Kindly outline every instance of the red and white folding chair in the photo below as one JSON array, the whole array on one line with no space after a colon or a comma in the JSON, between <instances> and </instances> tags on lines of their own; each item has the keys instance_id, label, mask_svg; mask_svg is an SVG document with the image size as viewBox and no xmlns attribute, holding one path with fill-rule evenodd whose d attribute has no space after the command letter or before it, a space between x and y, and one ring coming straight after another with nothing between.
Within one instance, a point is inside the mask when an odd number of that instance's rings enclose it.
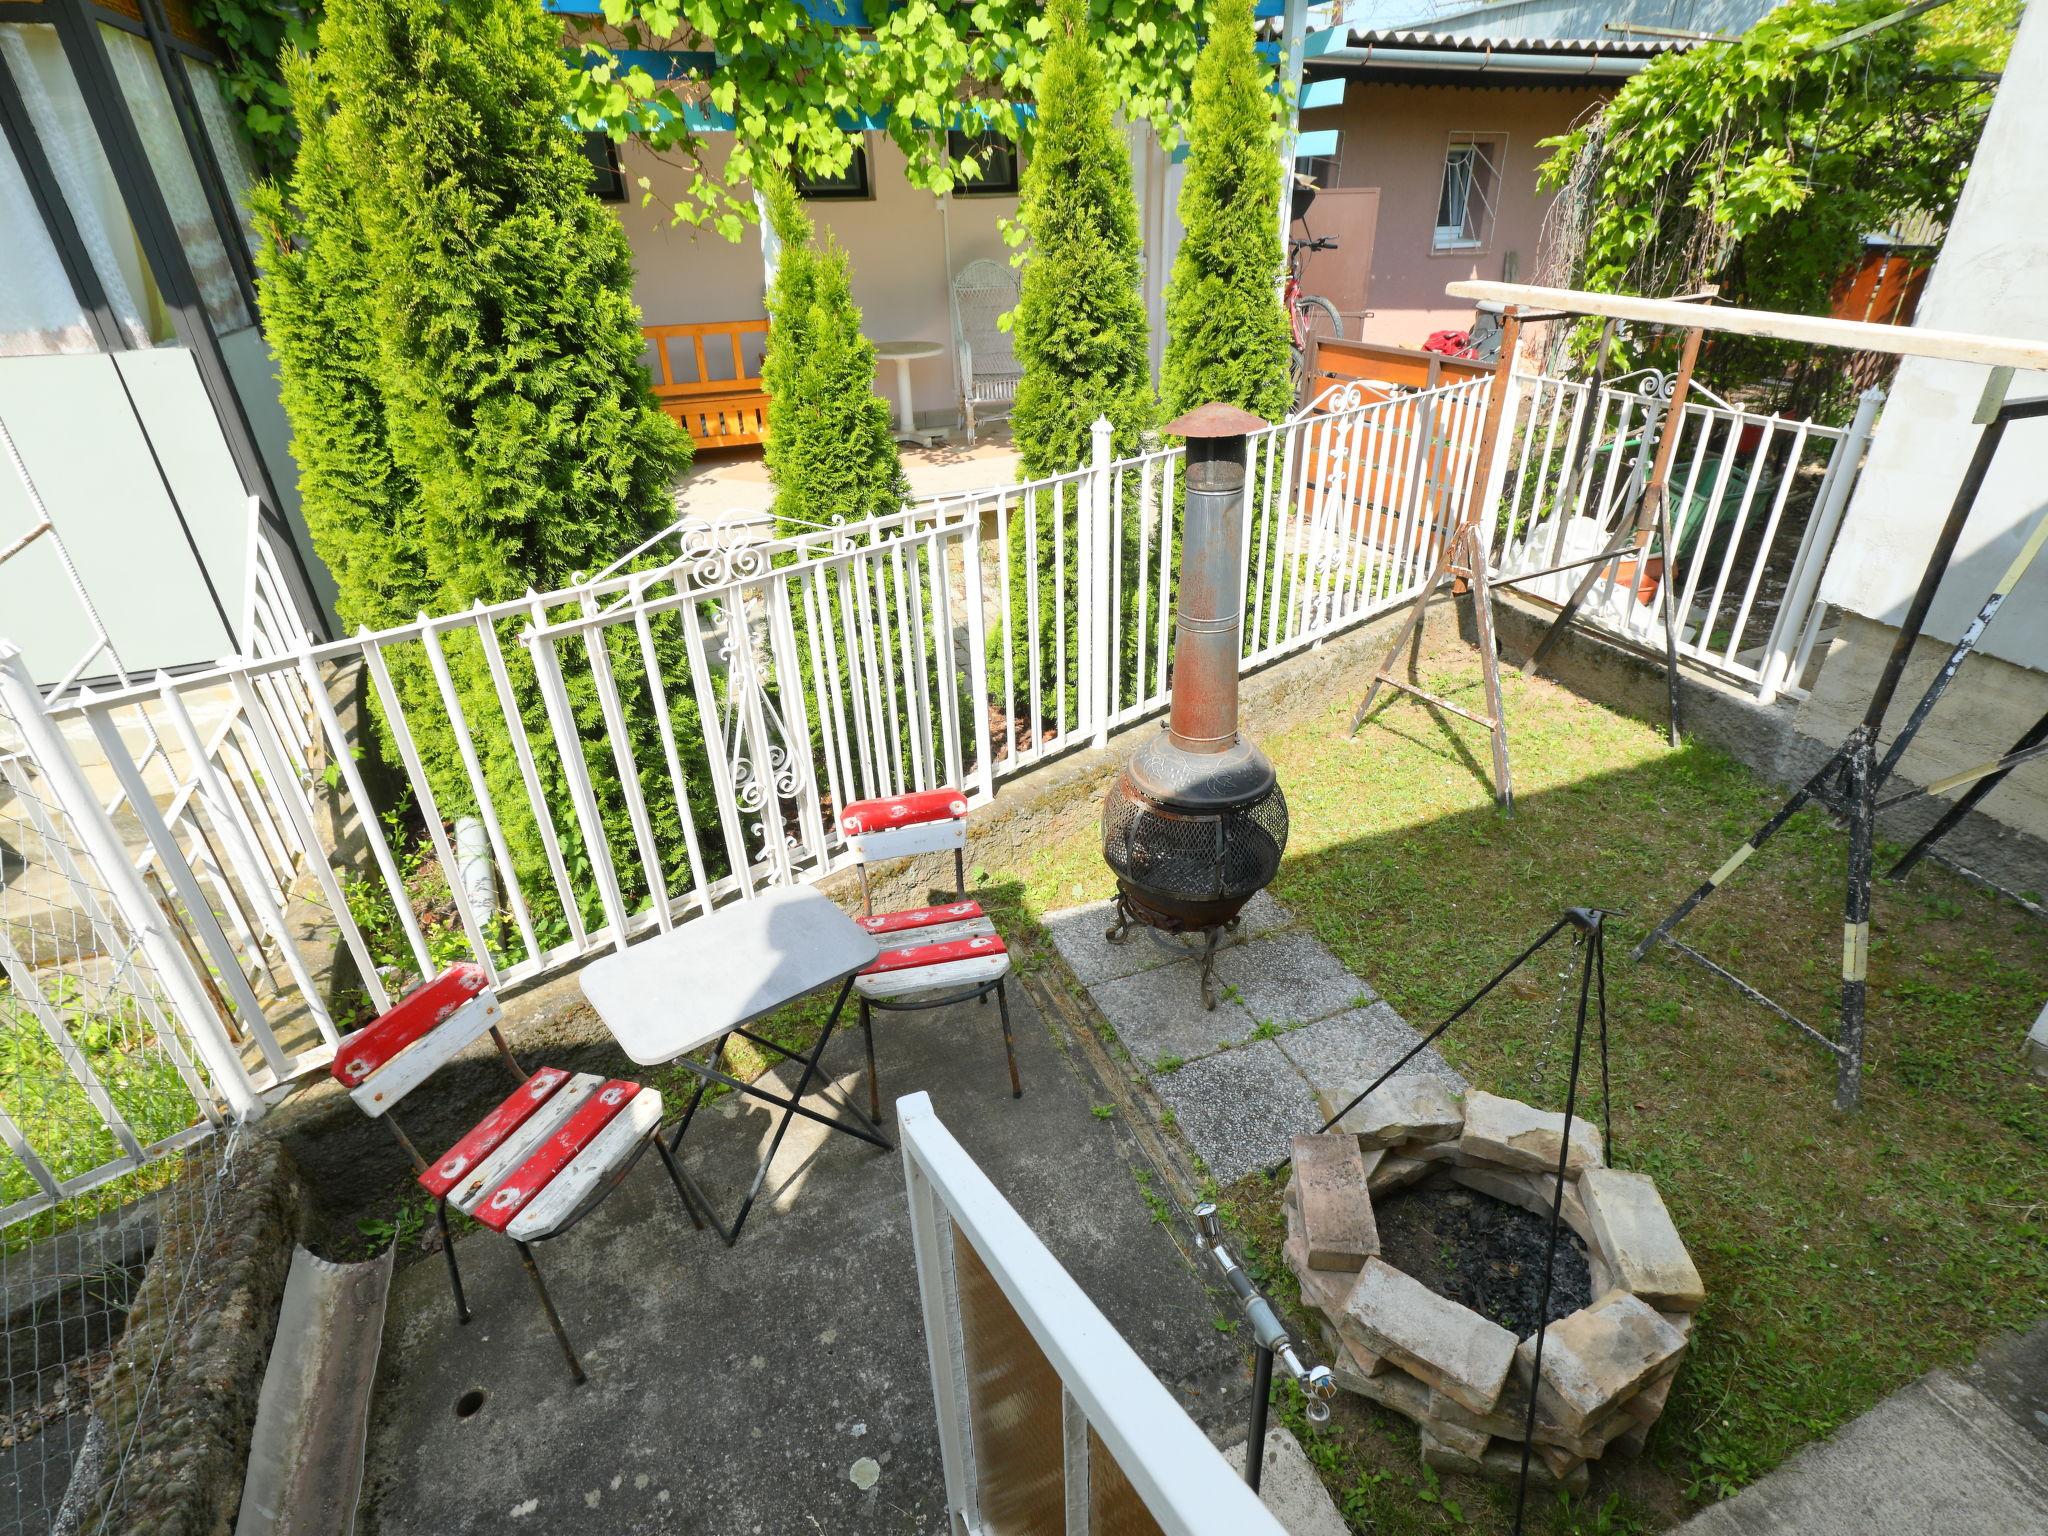
<instances>
[{"instance_id":1,"label":"red and white folding chair","mask_svg":"<svg viewBox=\"0 0 2048 1536\"><path fill-rule=\"evenodd\" d=\"M885 947L876 961L853 979L866 1046L872 1115L879 1122L882 1113L872 1034L871 1009L923 1011L996 995L1014 1097L1022 1096L1004 984L1011 964L1007 948L978 903L966 898L963 884L968 804L960 791L946 788L848 804L840 814L840 825L859 862L863 915L856 920ZM956 891L953 903L875 915L867 864L949 850L953 851Z\"/></svg>"},{"instance_id":2,"label":"red and white folding chair","mask_svg":"<svg viewBox=\"0 0 2048 1536\"><path fill-rule=\"evenodd\" d=\"M419 1182L434 1198L459 1324L470 1320L447 1218L450 1205L513 1241L576 1383L586 1378L533 1258L530 1245L562 1234L588 1214L619 1184L651 1143L659 1152L695 1226L702 1226L668 1149L659 1138L662 1104L660 1092L634 1082L546 1067L528 1075L513 1055L500 1027L501 1010L481 966L458 963L401 1000L373 1023L341 1040L331 1070L367 1115L385 1122L419 1169ZM519 1087L451 1148L429 1165L390 1113L396 1104L487 1031Z\"/></svg>"}]
</instances>

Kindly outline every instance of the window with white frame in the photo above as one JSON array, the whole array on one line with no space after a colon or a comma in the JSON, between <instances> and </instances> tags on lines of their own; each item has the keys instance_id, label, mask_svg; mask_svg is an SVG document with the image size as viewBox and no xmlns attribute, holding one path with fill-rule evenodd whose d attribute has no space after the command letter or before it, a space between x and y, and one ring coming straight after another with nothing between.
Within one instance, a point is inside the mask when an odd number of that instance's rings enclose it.
<instances>
[{"instance_id":1,"label":"window with white frame","mask_svg":"<svg viewBox=\"0 0 2048 1536\"><path fill-rule=\"evenodd\" d=\"M1431 249L1437 252L1479 251L1486 248L1492 237L1506 145L1505 134L1454 133L1447 146Z\"/></svg>"}]
</instances>

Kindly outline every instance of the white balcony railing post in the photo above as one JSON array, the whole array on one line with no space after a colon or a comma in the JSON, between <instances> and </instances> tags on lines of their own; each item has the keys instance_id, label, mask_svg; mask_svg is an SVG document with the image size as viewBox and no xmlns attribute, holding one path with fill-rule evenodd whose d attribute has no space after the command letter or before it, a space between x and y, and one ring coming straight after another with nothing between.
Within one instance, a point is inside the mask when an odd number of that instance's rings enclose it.
<instances>
[{"instance_id":1,"label":"white balcony railing post","mask_svg":"<svg viewBox=\"0 0 2048 1536\"><path fill-rule=\"evenodd\" d=\"M1860 467L1885 396L1883 389L1873 386L1861 395L1853 421L1831 457L1814 512L1805 529L1767 645L1757 695L1760 704L1772 703L1798 668L1818 623L1815 597L1853 487L1860 476Z\"/></svg>"},{"instance_id":2,"label":"white balcony railing post","mask_svg":"<svg viewBox=\"0 0 2048 1536\"><path fill-rule=\"evenodd\" d=\"M70 821L105 893L142 947L175 1012L213 1080L213 1086L236 1118L252 1118L261 1111L260 1099L201 982L134 867L126 849L45 707L16 645L0 639L0 703L14 723L51 794ZM136 806L164 867L183 869L183 856L146 794Z\"/></svg>"},{"instance_id":3,"label":"white balcony railing post","mask_svg":"<svg viewBox=\"0 0 2048 1536\"><path fill-rule=\"evenodd\" d=\"M1081 585L1085 602L1083 626L1083 679L1089 702L1087 722L1092 728L1092 746L1106 747L1109 731L1111 677L1117 661L1107 637L1112 633L1112 605L1119 599L1110 579L1110 540L1117 536L1111 525L1111 459L1113 426L1106 417L1098 417L1091 427L1090 495L1085 509L1091 531L1082 545Z\"/></svg>"}]
</instances>

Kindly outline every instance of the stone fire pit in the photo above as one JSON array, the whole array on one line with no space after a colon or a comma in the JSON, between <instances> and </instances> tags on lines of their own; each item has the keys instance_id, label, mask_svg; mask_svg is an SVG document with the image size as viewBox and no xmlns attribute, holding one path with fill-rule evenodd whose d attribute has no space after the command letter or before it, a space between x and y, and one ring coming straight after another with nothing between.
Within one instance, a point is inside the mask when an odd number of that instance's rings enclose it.
<instances>
[{"instance_id":1,"label":"stone fire pit","mask_svg":"<svg viewBox=\"0 0 2048 1536\"><path fill-rule=\"evenodd\" d=\"M1493 1201L1549 1219L1564 1116L1475 1090L1461 1097L1437 1077L1419 1076L1388 1082L1327 1134L1293 1138L1293 1173L1286 1191L1287 1261L1300 1283L1304 1305L1320 1319L1336 1382L1418 1422L1423 1460L1435 1468L1513 1479L1518 1475L1534 1358L1535 1300L1528 1300L1524 1335L1433 1289L1384 1254L1374 1203L1390 1215L1398 1191L1471 1191L1439 1200L1445 1216ZM1549 1323L1537 1396L1532 1481L1582 1492L1589 1462L1610 1450L1633 1456L1664 1407L1705 1292L1653 1182L1644 1174L1605 1168L1599 1130L1575 1117L1561 1219L1578 1243L1560 1236L1558 1267L1590 1302ZM1492 1256L1493 1269L1520 1296L1541 1276L1543 1230L1514 1218L1463 1223L1487 1242L1519 1237L1522 1246Z\"/></svg>"}]
</instances>

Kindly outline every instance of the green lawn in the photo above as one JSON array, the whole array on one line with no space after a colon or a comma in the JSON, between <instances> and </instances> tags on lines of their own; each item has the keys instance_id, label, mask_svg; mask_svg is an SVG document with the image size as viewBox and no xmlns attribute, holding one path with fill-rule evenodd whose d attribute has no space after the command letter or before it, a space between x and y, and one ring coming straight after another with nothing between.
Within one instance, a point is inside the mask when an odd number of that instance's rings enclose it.
<instances>
[{"instance_id":1,"label":"green lawn","mask_svg":"<svg viewBox=\"0 0 2048 1536\"><path fill-rule=\"evenodd\" d=\"M1575 1510L1546 1504L1532 1531L1648 1531L1746 1484L1924 1370L1967 1356L1986 1335L2048 1314L2048 1091L2023 1069L2020 1042L2048 987L2048 929L1928 865L1904 889L1880 883L1873 926L1865 1109L1851 1118L1832 1109L1832 1061L1781 1022L1669 950L1637 966L1630 946L1773 809L1782 792L1708 747L1665 748L1660 729L1511 673L1507 681L1518 805L1512 820L1492 808L1484 732L1400 699L1347 741L1349 699L1333 698L1322 718L1266 742L1290 798L1294 830L1276 894L1419 1028L1440 1019L1572 903L1622 908L1610 938L1614 1161L1655 1175L1710 1291L1691 1355L1643 1462L1606 1471ZM1799 819L1686 924L1684 935L1811 1021L1832 1027L1846 840L1813 814ZM1293 1419L1348 1517L1373 1533L1508 1530L1510 1498L1498 1486L1421 1471L1413 1426L1350 1398L1320 1433ZM1443 1041L1444 1054L1478 1085L1539 1102L1561 1104L1570 1037L1550 1043L1563 941L1529 984L1499 993ZM1090 838L1080 833L1040 850L1020 876L1028 905L1042 911L1109 888ZM1279 1194L1256 1175L1223 1192L1277 1295L1293 1294L1278 1264ZM1432 688L1477 705L1477 658L1457 645L1424 658Z\"/></svg>"}]
</instances>

